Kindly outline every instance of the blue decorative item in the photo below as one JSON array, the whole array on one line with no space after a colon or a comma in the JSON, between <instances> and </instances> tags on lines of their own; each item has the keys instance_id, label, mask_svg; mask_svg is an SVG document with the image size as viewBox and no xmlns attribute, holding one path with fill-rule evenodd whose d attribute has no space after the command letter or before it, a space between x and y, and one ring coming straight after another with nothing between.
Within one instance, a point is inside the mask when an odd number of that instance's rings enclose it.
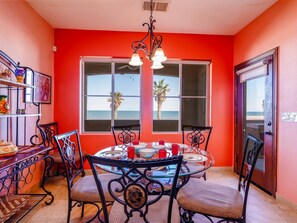
<instances>
[{"instance_id":1,"label":"blue decorative item","mask_svg":"<svg viewBox=\"0 0 297 223\"><path fill-rule=\"evenodd\" d=\"M25 68L16 68L15 73L15 77L16 75L17 82L23 83L24 81L24 76L26 72Z\"/></svg>"}]
</instances>

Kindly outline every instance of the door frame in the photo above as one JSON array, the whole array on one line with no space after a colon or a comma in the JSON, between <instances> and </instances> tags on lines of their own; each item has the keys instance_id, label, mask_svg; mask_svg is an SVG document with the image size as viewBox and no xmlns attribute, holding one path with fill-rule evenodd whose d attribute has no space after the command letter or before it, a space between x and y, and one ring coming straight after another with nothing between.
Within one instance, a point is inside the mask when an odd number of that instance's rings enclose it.
<instances>
[{"instance_id":1,"label":"door frame","mask_svg":"<svg viewBox=\"0 0 297 223\"><path fill-rule=\"evenodd\" d=\"M261 60L267 60L268 63L273 63L270 71L272 76L272 110L273 114L272 119L272 131L274 135L272 138L272 175L271 190L267 191L267 190L258 185L262 189L270 194L274 197L276 196L277 182L277 149L278 127L277 119L278 115L278 83L278 68L277 70L278 62L278 47L271 50L237 65L234 68L234 76L235 74L234 83L234 95L235 99L234 108L234 137L235 135L234 144L234 157L233 162L234 172L238 174L240 170L241 160L240 156L242 148L242 131L241 133L243 123L242 119L243 107L241 103L244 103L238 99L238 92L242 89L238 89L239 77L235 72L239 70L250 65L258 62Z\"/></svg>"}]
</instances>

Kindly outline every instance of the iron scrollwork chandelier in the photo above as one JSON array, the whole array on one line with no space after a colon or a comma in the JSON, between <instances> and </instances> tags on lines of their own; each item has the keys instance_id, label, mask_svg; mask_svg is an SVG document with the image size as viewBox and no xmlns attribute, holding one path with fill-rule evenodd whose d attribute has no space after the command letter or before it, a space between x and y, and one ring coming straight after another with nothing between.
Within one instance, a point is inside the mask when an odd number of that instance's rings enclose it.
<instances>
[{"instance_id":1,"label":"iron scrollwork chandelier","mask_svg":"<svg viewBox=\"0 0 297 223\"><path fill-rule=\"evenodd\" d=\"M163 68L162 62L163 62L167 60L167 58L164 54L163 50L161 46L162 42L162 36L160 35L155 36L154 31L155 27L154 24L157 20L154 20L152 15L153 11L153 0L151 0L150 5L150 12L149 23L143 23L143 26L147 26L148 30L146 35L142 40L138 41L134 41L132 44L133 54L129 63L130 65L135 66L139 66L143 64L138 53L139 50L145 51L147 59L151 61L152 63L151 69L159 69ZM149 38L149 48L147 44L146 46L145 40Z\"/></svg>"}]
</instances>

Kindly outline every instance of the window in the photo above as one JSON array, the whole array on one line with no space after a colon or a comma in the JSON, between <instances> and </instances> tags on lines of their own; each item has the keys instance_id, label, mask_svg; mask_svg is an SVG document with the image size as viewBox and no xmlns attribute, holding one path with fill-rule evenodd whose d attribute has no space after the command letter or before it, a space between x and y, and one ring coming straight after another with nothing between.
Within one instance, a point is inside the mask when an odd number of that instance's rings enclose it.
<instances>
[{"instance_id":1,"label":"window","mask_svg":"<svg viewBox=\"0 0 297 223\"><path fill-rule=\"evenodd\" d=\"M84 132L111 131L111 126L116 125L123 125L136 124L140 123L140 71L139 67L131 67L127 62L122 60L98 61L83 59L82 61L83 75L83 98L82 102L83 129Z\"/></svg>"},{"instance_id":2,"label":"window","mask_svg":"<svg viewBox=\"0 0 297 223\"><path fill-rule=\"evenodd\" d=\"M207 109L209 104L208 99L208 66L209 62L183 62L177 63L171 62L173 63L164 63L164 68L159 70L154 70L153 85L153 99L154 103L153 110L153 131L161 132L164 131L169 132L180 131L183 124L190 125L204 126L207 125Z\"/></svg>"}]
</instances>

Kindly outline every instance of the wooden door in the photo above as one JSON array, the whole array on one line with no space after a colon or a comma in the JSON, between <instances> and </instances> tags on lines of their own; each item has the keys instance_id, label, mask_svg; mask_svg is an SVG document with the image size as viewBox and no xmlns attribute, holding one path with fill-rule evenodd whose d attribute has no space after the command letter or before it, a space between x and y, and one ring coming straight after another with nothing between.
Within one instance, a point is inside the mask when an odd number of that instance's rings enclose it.
<instances>
[{"instance_id":1,"label":"wooden door","mask_svg":"<svg viewBox=\"0 0 297 223\"><path fill-rule=\"evenodd\" d=\"M274 196L276 191L276 140L277 136L276 121L276 102L277 96L276 92L277 80L276 76L277 54L277 48L264 54L236 66L235 69L236 74L235 109L235 141L234 164L235 172L239 172L242 160L243 151L242 150L246 136L249 133L263 140L264 146L257 161L254 174L252 180L257 186Z\"/></svg>"}]
</instances>

